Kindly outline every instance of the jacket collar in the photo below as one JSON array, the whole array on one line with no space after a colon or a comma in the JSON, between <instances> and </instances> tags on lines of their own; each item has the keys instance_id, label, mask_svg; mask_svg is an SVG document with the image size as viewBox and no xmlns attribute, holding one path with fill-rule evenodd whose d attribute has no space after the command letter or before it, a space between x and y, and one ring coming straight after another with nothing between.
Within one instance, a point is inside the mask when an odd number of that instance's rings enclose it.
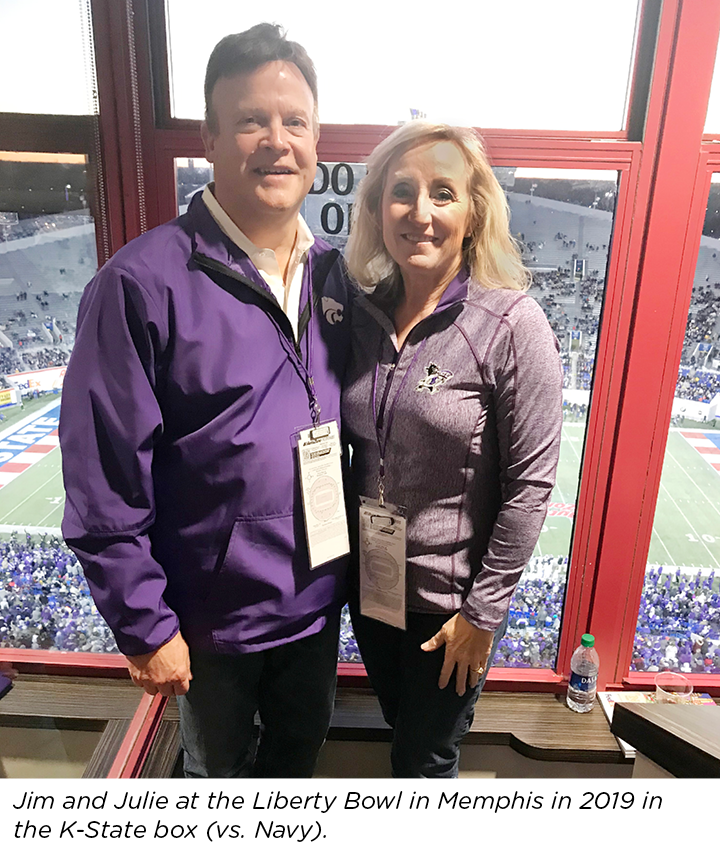
<instances>
[{"instance_id":1,"label":"jacket collar","mask_svg":"<svg viewBox=\"0 0 720 851\"><path fill-rule=\"evenodd\" d=\"M186 214L186 229L189 233L193 252L198 252L230 268L244 276L271 295L271 290L246 253L239 248L221 229L202 199L202 193L198 192L192 198ZM303 277L303 284L300 302L301 312L308 299L308 269L313 268L313 261L321 255L327 254L328 248L321 240L316 239L307 251L306 272Z\"/></svg>"},{"instance_id":2,"label":"jacket collar","mask_svg":"<svg viewBox=\"0 0 720 851\"><path fill-rule=\"evenodd\" d=\"M270 294L270 289L246 253L239 248L221 229L202 199L202 193L198 192L193 197L186 213L193 253L197 252L224 265L247 278Z\"/></svg>"},{"instance_id":3,"label":"jacket collar","mask_svg":"<svg viewBox=\"0 0 720 851\"><path fill-rule=\"evenodd\" d=\"M463 265L458 273L448 285L443 293L439 302L435 309L434 313L438 312L449 306L465 300L468 295L468 290L470 278L469 269Z\"/></svg>"},{"instance_id":4,"label":"jacket collar","mask_svg":"<svg viewBox=\"0 0 720 851\"><path fill-rule=\"evenodd\" d=\"M447 308L467 300L470 281L470 272L464 265L458 273L447 286L431 316L443 311ZM381 325L389 335L394 336L395 331L392 319L377 305L373 302L370 294L359 297L357 303Z\"/></svg>"}]
</instances>

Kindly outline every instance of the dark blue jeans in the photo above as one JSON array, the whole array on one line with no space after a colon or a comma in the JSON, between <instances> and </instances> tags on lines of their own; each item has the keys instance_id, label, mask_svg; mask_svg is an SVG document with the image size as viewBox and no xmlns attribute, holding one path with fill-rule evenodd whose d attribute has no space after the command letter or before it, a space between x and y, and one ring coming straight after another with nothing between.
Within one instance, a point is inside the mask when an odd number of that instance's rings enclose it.
<instances>
[{"instance_id":1,"label":"dark blue jeans","mask_svg":"<svg viewBox=\"0 0 720 851\"><path fill-rule=\"evenodd\" d=\"M424 652L419 646L438 632L451 615L408 613L406 632L360 615L355 599L350 607L355 636L371 683L377 694L384 717L394 731L391 754L392 775L397 778L454 778L458 776L460 745L473 720L475 704L485 682L487 671L474 689L467 689L462 697L456 694L454 673L445 689L439 689L438 682L444 659L444 646L433 652ZM505 622L496 632L489 660L488 668L507 626Z\"/></svg>"},{"instance_id":2,"label":"dark blue jeans","mask_svg":"<svg viewBox=\"0 0 720 851\"><path fill-rule=\"evenodd\" d=\"M225 655L190 651L192 678L188 695L178 697L185 777L311 777L331 721L336 683L339 616L338 612L328 616L328 623L319 633L272 649L247 654ZM256 751L254 747L254 722L256 711L260 717L260 736Z\"/></svg>"}]
</instances>

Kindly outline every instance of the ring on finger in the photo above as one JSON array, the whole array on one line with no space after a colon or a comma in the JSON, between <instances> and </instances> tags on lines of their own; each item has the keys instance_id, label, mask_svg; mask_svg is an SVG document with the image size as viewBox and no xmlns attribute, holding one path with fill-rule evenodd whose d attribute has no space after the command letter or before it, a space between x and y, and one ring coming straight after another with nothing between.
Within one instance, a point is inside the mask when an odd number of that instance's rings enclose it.
<instances>
[{"instance_id":1,"label":"ring on finger","mask_svg":"<svg viewBox=\"0 0 720 851\"><path fill-rule=\"evenodd\" d=\"M485 669L483 668L485 667L480 666L479 668L475 669L471 669L471 672L478 675L479 676L483 674Z\"/></svg>"}]
</instances>

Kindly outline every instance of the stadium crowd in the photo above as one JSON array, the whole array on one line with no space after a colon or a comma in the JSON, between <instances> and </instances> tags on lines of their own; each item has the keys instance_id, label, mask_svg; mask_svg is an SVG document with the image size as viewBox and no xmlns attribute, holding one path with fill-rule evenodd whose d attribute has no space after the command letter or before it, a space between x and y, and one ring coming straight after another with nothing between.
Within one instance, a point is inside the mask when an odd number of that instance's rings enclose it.
<instances>
[{"instance_id":1,"label":"stadium crowd","mask_svg":"<svg viewBox=\"0 0 720 851\"><path fill-rule=\"evenodd\" d=\"M676 397L699 402L711 402L720 391L720 373L681 366L676 387Z\"/></svg>"},{"instance_id":2,"label":"stadium crowd","mask_svg":"<svg viewBox=\"0 0 720 851\"><path fill-rule=\"evenodd\" d=\"M111 633L95 609L79 565L74 555L58 538L45 535L34 538L29 534L0 541L0 647L109 653L118 652ZM658 566L647 571L639 617L632 664L634 671L653 671L670 668L688 673L720 673L720 576L684 573L680 568L669 574ZM546 555L532 558L513 597L507 633L502 641L494 664L501 667L549 668L555 664L567 572L567 557ZM347 610L343 612L338 659L347 662L361 661Z\"/></svg>"},{"instance_id":3,"label":"stadium crowd","mask_svg":"<svg viewBox=\"0 0 720 851\"><path fill-rule=\"evenodd\" d=\"M0 348L0 375L4 380L6 376L19 373L66 365L70 354L66 349L49 346L45 346L40 348L32 349L25 347L21 351L8 348Z\"/></svg>"},{"instance_id":4,"label":"stadium crowd","mask_svg":"<svg viewBox=\"0 0 720 851\"><path fill-rule=\"evenodd\" d=\"M631 670L638 671L678 670L684 673L720 673L720 579L713 570L706 575L699 571L693 576L679 568L670 573L657 566L649 568L646 574L638 621Z\"/></svg>"},{"instance_id":5,"label":"stadium crowd","mask_svg":"<svg viewBox=\"0 0 720 851\"><path fill-rule=\"evenodd\" d=\"M43 536L36 540L28 534L22 538L14 535L8 540L0 541L0 647L11 647L36 650L58 650L106 653L117 651L113 636L96 610L80 567L74 555L58 538Z\"/></svg>"},{"instance_id":6,"label":"stadium crowd","mask_svg":"<svg viewBox=\"0 0 720 851\"><path fill-rule=\"evenodd\" d=\"M51 536L16 535L0 543L0 647L106 653L118 652L111 633L96 611L77 560L63 542ZM655 566L647 571L631 668L637 671L655 671L667 666L688 673L720 673L720 576L700 574L691 575L679 569L670 574ZM576 260L591 255L594 268L609 247L595 236L583 243L554 228L530 240L519 234L524 259L532 266L541 266L545 257L548 268L534 268L531 294L540 303L561 343L565 388L590 390L604 286L604 269L589 268L578 281L573 273ZM495 665L507 667L552 667L556 660L568 558L548 555L531 559L513 599L507 633L500 644ZM710 401L720 390L720 373L711 370L695 353L700 342L720 349L720 283L711 283L708 276L693 292L675 395L696 401ZM56 313L56 324L68 339L73 330L62 313L74 314L79 293L36 291L23 281L8 296L14 312L0 318L0 324L8 323L16 338L23 326L37 324L38 317L30 308ZM22 347L0 348L0 376L67 364L68 348L35 343L24 337ZM3 229L0 240L18 239L89 222L87 216L80 213L51 219L22 220ZM343 613L339 652L340 661L361 661L347 611ZM567 421L584 421L588 405L565 402L562 414ZM574 378L567 342L571 331L583 332ZM83 255L78 260L81 276L90 260ZM59 253L69 239L54 242ZM59 267L58 272L65 281L66 269ZM68 259L67 269L72 273L73 260ZM29 328L38 338L40 329Z\"/></svg>"},{"instance_id":7,"label":"stadium crowd","mask_svg":"<svg viewBox=\"0 0 720 851\"><path fill-rule=\"evenodd\" d=\"M92 222L90 210L82 212L70 213L60 213L22 218L12 223L3 223L0 229L0 242L10 242L14 240L32 237L39 237L65 229L85 225Z\"/></svg>"},{"instance_id":8,"label":"stadium crowd","mask_svg":"<svg viewBox=\"0 0 720 851\"><path fill-rule=\"evenodd\" d=\"M531 293L543 308L555 333L561 341L565 388L591 390L596 344L599 327L599 318L604 282L595 272L578 282L573 279L568 269L534 271ZM720 284L707 285L694 288L689 314L675 394L679 398L700 402L710 402L720 391L720 372L707 366L704 358L697 354L698 344L705 344L708 363L720 355ZM582 346L577 366L577 381L572 380L571 356L567 350L567 340L572 331L582 331ZM600 246L588 246L586 250L599 250ZM564 234L558 234L555 239L564 239Z\"/></svg>"},{"instance_id":9,"label":"stadium crowd","mask_svg":"<svg viewBox=\"0 0 720 851\"><path fill-rule=\"evenodd\" d=\"M24 350L22 358L29 370L38 370L66 365L69 357L69 352L63 349L56 347L46 347L35 350Z\"/></svg>"}]
</instances>

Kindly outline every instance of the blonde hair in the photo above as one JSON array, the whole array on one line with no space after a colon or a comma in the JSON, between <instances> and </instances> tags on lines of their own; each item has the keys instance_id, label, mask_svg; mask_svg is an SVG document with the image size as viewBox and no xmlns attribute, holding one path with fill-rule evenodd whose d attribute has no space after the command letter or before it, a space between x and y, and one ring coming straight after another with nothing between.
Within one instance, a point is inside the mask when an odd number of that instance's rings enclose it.
<instances>
[{"instance_id":1,"label":"blonde hair","mask_svg":"<svg viewBox=\"0 0 720 851\"><path fill-rule=\"evenodd\" d=\"M367 174L360 183L352 211L352 225L345 255L349 271L362 287L371 288L387 278L399 280L399 269L385 248L382 235L381 202L390 163L395 158L418 146L444 141L452 142L459 148L468 166L468 182L472 208L469 237L463 243L463 261L468 266L472 278L484 287L526 290L532 278L522 262L518 248L509 231L509 209L505 195L490 166L480 137L474 130L415 120L400 127L378 145L367 160Z\"/></svg>"}]
</instances>

